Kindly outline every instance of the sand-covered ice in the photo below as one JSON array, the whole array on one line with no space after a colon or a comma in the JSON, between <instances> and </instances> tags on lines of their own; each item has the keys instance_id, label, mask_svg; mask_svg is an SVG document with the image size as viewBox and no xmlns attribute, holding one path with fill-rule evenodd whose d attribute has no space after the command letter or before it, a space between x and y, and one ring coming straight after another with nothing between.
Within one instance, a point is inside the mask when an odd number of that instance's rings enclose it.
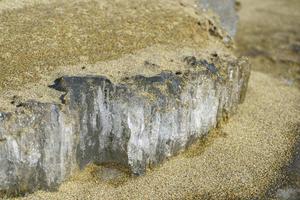
<instances>
[{"instance_id":1,"label":"sand-covered ice","mask_svg":"<svg viewBox=\"0 0 300 200\"><path fill-rule=\"evenodd\" d=\"M175 157L161 166L150 171L143 177L127 179L120 184L115 185L93 177L93 173L87 170L72 180L62 185L58 192L45 192L41 191L29 196L25 199L139 199L225 199L243 199L261 197L280 176L280 170L288 163L295 140L295 131L300 124L300 94L297 88L287 86L273 78L258 72L253 72L250 80L249 89L245 102L240 107L237 114L233 117L216 133L212 134L210 138L197 144L185 153Z\"/></svg>"}]
</instances>

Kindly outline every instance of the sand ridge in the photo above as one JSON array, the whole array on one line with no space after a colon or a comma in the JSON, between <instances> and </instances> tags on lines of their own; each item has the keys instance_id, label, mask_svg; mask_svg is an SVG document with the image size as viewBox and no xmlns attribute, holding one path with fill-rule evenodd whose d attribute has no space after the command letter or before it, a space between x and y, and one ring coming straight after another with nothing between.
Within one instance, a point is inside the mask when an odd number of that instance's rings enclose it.
<instances>
[{"instance_id":1,"label":"sand ridge","mask_svg":"<svg viewBox=\"0 0 300 200\"><path fill-rule=\"evenodd\" d=\"M29 82L36 82L41 79L40 74L48 74L62 66L72 66L84 61L90 65L100 61L113 60L147 47L158 44L198 47L205 47L209 38L208 31L205 26L207 21L204 16L195 14L197 9L190 7L194 12L189 11L179 4L173 5L170 0L142 2L136 0L124 1L66 1L55 1L45 4L36 4L15 10L6 10L0 14L0 32L1 36L0 43L1 66L0 85L1 89L8 87L12 89Z\"/></svg>"}]
</instances>

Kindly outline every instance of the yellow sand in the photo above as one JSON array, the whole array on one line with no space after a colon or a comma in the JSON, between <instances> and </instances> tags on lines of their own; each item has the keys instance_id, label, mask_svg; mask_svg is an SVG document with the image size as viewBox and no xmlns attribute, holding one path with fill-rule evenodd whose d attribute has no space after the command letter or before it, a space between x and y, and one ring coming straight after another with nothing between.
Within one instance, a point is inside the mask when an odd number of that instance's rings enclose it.
<instances>
[{"instance_id":1,"label":"yellow sand","mask_svg":"<svg viewBox=\"0 0 300 200\"><path fill-rule=\"evenodd\" d=\"M170 45L174 48L179 47L207 47L208 33L204 26L196 24L205 22L204 17L196 14L196 10L189 6L190 10L184 9L176 0L173 6L171 1L141 1L133 0L127 1L123 0L115 1L88 1L78 0L74 1L66 0L64 1L49 1L52 3L36 4L13 10L3 10L0 14L0 90L17 88L27 83L37 82L45 76L49 76L52 72L68 65L72 71L72 65L81 64L93 64L100 61L117 59L125 55L156 44ZM118 71L121 73L129 70L121 65L117 68L109 68L115 76L119 76ZM101 66L98 66L98 71L106 75L102 70Z\"/></svg>"}]
</instances>

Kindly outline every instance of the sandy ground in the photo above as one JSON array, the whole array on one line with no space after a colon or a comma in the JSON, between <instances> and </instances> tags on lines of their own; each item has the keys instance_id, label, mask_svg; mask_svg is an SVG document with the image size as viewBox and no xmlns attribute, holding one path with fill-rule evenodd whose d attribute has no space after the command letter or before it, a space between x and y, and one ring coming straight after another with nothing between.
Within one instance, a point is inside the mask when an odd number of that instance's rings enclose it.
<instances>
[{"instance_id":1,"label":"sandy ground","mask_svg":"<svg viewBox=\"0 0 300 200\"><path fill-rule=\"evenodd\" d=\"M117 172L109 172L109 174L117 174L106 180L103 175L107 172L106 168L93 166L80 173L64 184L55 192L48 192L40 191L23 199L177 199L293 199L287 190L278 194L277 187L281 187L282 180L286 180L285 171L294 159L294 152L300 132L300 94L298 86L299 76L299 8L299 0L242 0L241 21L240 31L237 37L238 53L249 56L254 68L250 81L248 93L245 102L240 107L237 114L230 119L218 132L214 132L207 138L194 145L186 152L171 159L159 167L149 171L146 176L135 178L127 175L116 169ZM297 187L297 180L292 187ZM294 163L297 168L297 158Z\"/></svg>"},{"instance_id":2,"label":"sandy ground","mask_svg":"<svg viewBox=\"0 0 300 200\"><path fill-rule=\"evenodd\" d=\"M300 1L296 0L288 0L284 1L278 0L267 0L263 1L255 0L242 0L242 8L240 11L240 28L236 39L238 46L237 53L241 55L247 55L252 63L253 70L259 71L274 77L282 83L288 86L300 88L300 5ZM295 200L300 198L300 141L298 139L291 162L288 167L281 171L284 175L284 178L277 182L273 189L270 193L280 199ZM299 129L294 133L299 139Z\"/></svg>"}]
</instances>

